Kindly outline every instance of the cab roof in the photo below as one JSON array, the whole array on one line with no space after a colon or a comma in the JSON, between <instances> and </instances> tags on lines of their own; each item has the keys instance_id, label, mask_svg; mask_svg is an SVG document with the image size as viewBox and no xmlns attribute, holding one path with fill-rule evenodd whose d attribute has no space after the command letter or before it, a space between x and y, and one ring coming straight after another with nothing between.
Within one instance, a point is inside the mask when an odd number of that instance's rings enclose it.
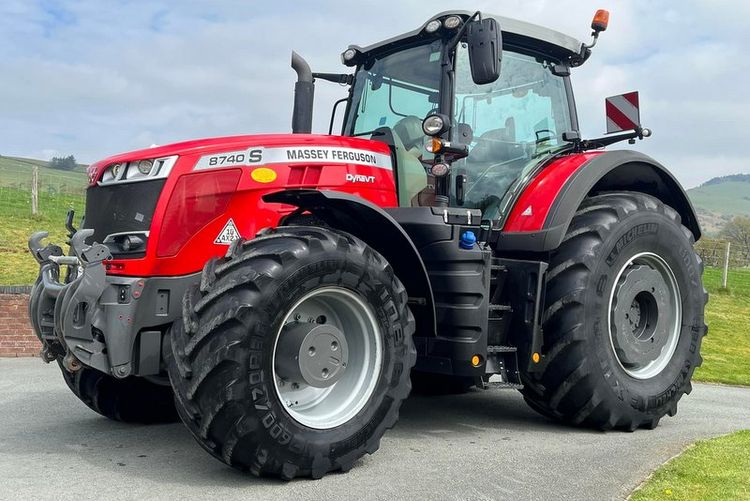
<instances>
[{"instance_id":1,"label":"cab roof","mask_svg":"<svg viewBox=\"0 0 750 501\"><path fill-rule=\"evenodd\" d=\"M492 14L481 13L483 18L491 17L497 21L503 34L503 44L517 46L536 51L563 61L579 55L581 51L582 43L574 38L554 30L527 22ZM375 54L388 51L411 41L426 40L437 38L434 34L428 34L424 31L427 24L434 20L443 18L453 15L461 16L464 20L471 16L474 12L463 10L452 10L439 13L433 16L417 29L367 46L350 45L349 47L354 49L363 54Z\"/></svg>"}]
</instances>

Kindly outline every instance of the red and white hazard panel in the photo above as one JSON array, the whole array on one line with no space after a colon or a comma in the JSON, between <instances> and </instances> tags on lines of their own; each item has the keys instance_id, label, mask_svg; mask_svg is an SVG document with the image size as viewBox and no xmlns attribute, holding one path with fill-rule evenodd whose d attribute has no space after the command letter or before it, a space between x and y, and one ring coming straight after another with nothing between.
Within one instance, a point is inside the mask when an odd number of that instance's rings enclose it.
<instances>
[{"instance_id":1,"label":"red and white hazard panel","mask_svg":"<svg viewBox=\"0 0 750 501\"><path fill-rule=\"evenodd\" d=\"M605 102L607 122L607 133L611 133L618 132L640 128L639 96L637 91L606 98Z\"/></svg>"}]
</instances>

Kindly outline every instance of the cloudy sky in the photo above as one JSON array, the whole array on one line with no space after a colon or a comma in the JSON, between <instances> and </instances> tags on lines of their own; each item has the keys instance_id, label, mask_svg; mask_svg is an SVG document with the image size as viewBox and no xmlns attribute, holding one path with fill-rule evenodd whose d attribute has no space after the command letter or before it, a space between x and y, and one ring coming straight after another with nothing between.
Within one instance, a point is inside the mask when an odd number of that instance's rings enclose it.
<instances>
[{"instance_id":1,"label":"cloudy sky","mask_svg":"<svg viewBox=\"0 0 750 501\"><path fill-rule=\"evenodd\" d=\"M420 26L430 15L449 8L476 9L542 24L587 41L591 16L597 7L611 10L610 26L587 64L573 73L574 84L584 136L600 135L605 128L603 98L626 91L641 90L642 123L654 130L654 135L636 146L671 168L686 186L694 186L713 176L750 171L745 151L750 119L750 29L750 0L683 0L676 2L645 0L442 0L360 1L318 0L314 2L227 0L204 1L4 0L0 3L0 154L42 158L72 154L86 163L118 152L197 137L264 132L289 132L294 74L288 63L292 48L306 57L316 71L342 71L338 54L350 43L367 44ZM332 101L345 94L338 85L320 81L316 90L315 131L326 131Z\"/></svg>"}]
</instances>

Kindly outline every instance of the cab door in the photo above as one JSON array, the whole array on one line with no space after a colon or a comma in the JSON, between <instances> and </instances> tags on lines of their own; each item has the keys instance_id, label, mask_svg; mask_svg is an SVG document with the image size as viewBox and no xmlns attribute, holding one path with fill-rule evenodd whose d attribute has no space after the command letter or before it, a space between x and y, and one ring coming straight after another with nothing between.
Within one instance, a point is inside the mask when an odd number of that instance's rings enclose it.
<instances>
[{"instance_id":1,"label":"cab door","mask_svg":"<svg viewBox=\"0 0 750 501\"><path fill-rule=\"evenodd\" d=\"M456 88L454 106L454 140L469 144L469 156L453 164L453 176L464 175L465 181L463 207L482 209L484 220L496 220L502 216L504 200L513 184L545 157L567 144L562 138L562 133L574 130L565 79L552 73L553 61L520 52L504 50L501 76L494 82L482 85L475 84L471 77L466 47L461 43L456 52ZM453 193L452 205L460 204Z\"/></svg>"}]
</instances>

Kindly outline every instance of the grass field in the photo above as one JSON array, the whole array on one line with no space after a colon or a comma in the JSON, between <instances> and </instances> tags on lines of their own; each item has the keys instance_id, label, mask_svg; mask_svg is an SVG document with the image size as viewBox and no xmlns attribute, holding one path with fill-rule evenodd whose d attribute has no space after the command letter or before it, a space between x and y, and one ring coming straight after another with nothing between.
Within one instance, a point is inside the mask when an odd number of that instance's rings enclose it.
<instances>
[{"instance_id":1,"label":"grass field","mask_svg":"<svg viewBox=\"0 0 750 501\"><path fill-rule=\"evenodd\" d=\"M750 429L717 438L698 442L689 448L685 452L659 468L629 499L633 501L660 500L692 501L750 500Z\"/></svg>"},{"instance_id":2,"label":"grass field","mask_svg":"<svg viewBox=\"0 0 750 501\"><path fill-rule=\"evenodd\" d=\"M64 171L49 168L47 162L29 159L1 156L0 164L0 285L23 285L33 282L39 269L27 249L27 241L31 233L40 230L50 231L50 238L57 243L65 242L66 231L63 226L68 208L74 208L79 216L83 214L84 204L84 193L87 182L84 165L73 171ZM38 214L32 216L30 192L31 188L32 170L34 166L38 167L39 181Z\"/></svg>"},{"instance_id":3,"label":"grass field","mask_svg":"<svg viewBox=\"0 0 750 501\"><path fill-rule=\"evenodd\" d=\"M49 231L51 241L62 245L66 240L66 231L64 227L65 216L68 207L74 208L79 216L83 214L84 197L72 195L51 195L40 192L39 203L41 210L39 215L32 217L28 202L28 193L18 189L4 189L2 193L3 197L0 201L0 208L4 214L0 214L0 285L23 285L33 283L38 272L38 266L28 250L27 243L29 237L33 232L41 230ZM44 207L54 207L54 210L45 210Z\"/></svg>"},{"instance_id":4,"label":"grass field","mask_svg":"<svg viewBox=\"0 0 750 501\"><path fill-rule=\"evenodd\" d=\"M704 363L695 373L694 379L700 381L744 385L750 386L750 270L730 270L728 282L729 292L721 291L721 271L717 269L707 269L704 276L704 283L710 295L706 315L709 332L703 341L702 352Z\"/></svg>"}]
</instances>

